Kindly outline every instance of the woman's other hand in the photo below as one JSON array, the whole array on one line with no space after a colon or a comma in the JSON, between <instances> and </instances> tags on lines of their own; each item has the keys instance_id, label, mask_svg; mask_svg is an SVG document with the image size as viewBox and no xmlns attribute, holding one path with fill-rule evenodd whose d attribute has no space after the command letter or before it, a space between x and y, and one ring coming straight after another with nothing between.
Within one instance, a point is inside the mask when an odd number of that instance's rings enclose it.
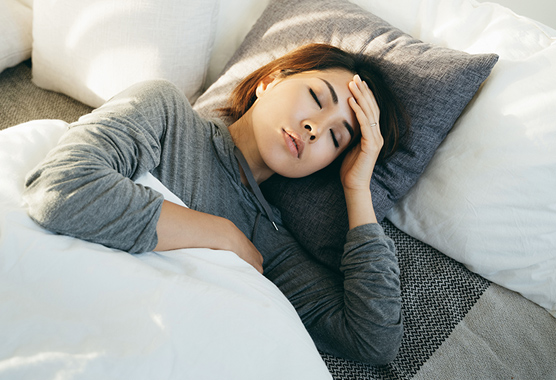
<instances>
[{"instance_id":1,"label":"woman's other hand","mask_svg":"<svg viewBox=\"0 0 556 380\"><path fill-rule=\"evenodd\" d=\"M361 141L346 155L341 168L341 179L345 190L356 190L369 189L372 173L378 157L383 145L384 141L380 131L379 121L380 113L378 106L373 94L370 90L366 83L362 81L358 75L355 75L353 80L349 84L349 88L353 95L349 100L349 104L354 111L360 127Z\"/></svg>"},{"instance_id":2,"label":"woman's other hand","mask_svg":"<svg viewBox=\"0 0 556 380\"><path fill-rule=\"evenodd\" d=\"M353 80L349 84L349 88L353 95L348 101L354 112L360 126L361 140L357 145L348 152L342 164L340 175L345 194L349 220L349 227L353 228L365 224L377 222L373 207L370 186L371 177L380 152L384 143L379 124L380 111L377 103L367 84L362 81L359 76L355 75Z\"/></svg>"},{"instance_id":3,"label":"woman's other hand","mask_svg":"<svg viewBox=\"0 0 556 380\"><path fill-rule=\"evenodd\" d=\"M157 226L158 243L154 250L162 251L186 248L207 248L232 251L263 274L263 257L249 239L230 220L220 217L186 208L168 201L164 201Z\"/></svg>"}]
</instances>

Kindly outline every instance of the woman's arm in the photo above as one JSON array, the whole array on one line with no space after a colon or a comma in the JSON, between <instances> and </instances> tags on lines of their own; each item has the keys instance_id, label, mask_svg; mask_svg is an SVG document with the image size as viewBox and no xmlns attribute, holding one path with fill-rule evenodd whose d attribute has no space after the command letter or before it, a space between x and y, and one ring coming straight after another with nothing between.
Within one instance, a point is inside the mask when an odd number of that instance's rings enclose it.
<instances>
[{"instance_id":1,"label":"woman's arm","mask_svg":"<svg viewBox=\"0 0 556 380\"><path fill-rule=\"evenodd\" d=\"M285 294L297 311L318 349L337 356L374 365L383 365L393 360L398 353L403 333L399 271L393 241L385 235L380 224L372 223L350 229L347 234L339 272L322 264L302 248L298 242L282 228L276 233L269 225L263 234L266 240L260 244L273 243L273 248L265 249L264 273Z\"/></svg>"},{"instance_id":2,"label":"woman's arm","mask_svg":"<svg viewBox=\"0 0 556 380\"><path fill-rule=\"evenodd\" d=\"M162 195L151 189L134 183L133 179L160 165L161 141L178 121L173 114L179 115L179 92L163 82L153 81L136 85L120 93L98 109L80 118L78 122L72 124L54 149L50 151L43 161L27 175L23 195L28 207L29 214L38 224L51 231L131 252L141 252L151 250L156 244L156 226L163 199ZM182 104L182 112L187 108Z\"/></svg>"},{"instance_id":3,"label":"woman's arm","mask_svg":"<svg viewBox=\"0 0 556 380\"><path fill-rule=\"evenodd\" d=\"M152 249L156 243L156 224L163 200L163 196L152 189L136 184L129 178L133 173L133 168L138 166L135 150L144 152L129 134L107 125L81 125L73 127L65 133L60 142L37 167L27 175L23 195L30 217L44 228L56 233L76 237L80 239L131 252L144 252ZM144 154L141 165L148 167L151 159Z\"/></svg>"},{"instance_id":4,"label":"woman's arm","mask_svg":"<svg viewBox=\"0 0 556 380\"><path fill-rule=\"evenodd\" d=\"M154 250L162 251L183 248L207 248L227 250L233 251L241 258L253 266L262 274L262 256L248 238L228 219L197 211L166 201L164 201L156 228L158 237L158 243Z\"/></svg>"},{"instance_id":5,"label":"woman's arm","mask_svg":"<svg viewBox=\"0 0 556 380\"><path fill-rule=\"evenodd\" d=\"M187 133L194 138L203 138L204 125L194 130L195 117L183 94L170 83L162 81L148 81L132 87L113 98L99 109L83 117L66 132L59 143L36 168L29 173L26 179L24 194L30 216L39 224L49 230L131 252L191 247L209 247L234 250L260 269L261 260L246 241L245 236L229 221L165 202L161 194L149 188L134 183L132 179L159 166L163 149L171 149L171 144L181 144L180 137Z\"/></svg>"},{"instance_id":6,"label":"woman's arm","mask_svg":"<svg viewBox=\"0 0 556 380\"><path fill-rule=\"evenodd\" d=\"M165 141L176 143L185 126L194 124L193 112L181 92L168 82L160 81L150 81L132 87L116 96L99 109L83 117L66 132L59 143L37 167L27 175L24 194L30 216L40 225L48 230L131 252L200 247L231 250L262 272L262 257L252 244L234 224L226 219L195 211L164 200L162 195L151 189L135 183L131 180L160 165L161 150L166 149ZM190 130L189 134L200 134L199 130Z\"/></svg>"},{"instance_id":7,"label":"woman's arm","mask_svg":"<svg viewBox=\"0 0 556 380\"><path fill-rule=\"evenodd\" d=\"M380 131L379 121L380 117L380 111L374 96L365 82L364 83L357 74L349 86L354 97L349 99L350 105L354 111L360 127L361 139L360 143L347 154L342 164L340 174L347 205L349 225L350 229L365 224L377 222L372 202L370 187L371 177L379 154L382 148L384 141Z\"/></svg>"},{"instance_id":8,"label":"woman's arm","mask_svg":"<svg viewBox=\"0 0 556 380\"><path fill-rule=\"evenodd\" d=\"M340 174L345 195L350 229L347 234L339 274L333 272L315 262L304 253L299 253L282 262L282 276L277 277L278 282L297 309L317 345L321 350L343 357L381 366L392 361L397 354L403 334L403 323L401 313L401 297L398 266L393 241L385 235L375 216L370 189L371 176L383 142L378 124L380 112L372 93L358 75L349 85L354 98L348 100L359 122L361 131L361 142L349 152L343 162Z\"/></svg>"}]
</instances>

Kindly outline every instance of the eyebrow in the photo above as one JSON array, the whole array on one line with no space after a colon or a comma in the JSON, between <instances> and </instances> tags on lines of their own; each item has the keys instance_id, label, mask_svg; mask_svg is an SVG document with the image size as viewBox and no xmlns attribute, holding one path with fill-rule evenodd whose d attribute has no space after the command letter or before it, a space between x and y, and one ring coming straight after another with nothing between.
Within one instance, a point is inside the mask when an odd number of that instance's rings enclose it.
<instances>
[{"instance_id":1,"label":"eyebrow","mask_svg":"<svg viewBox=\"0 0 556 380\"><path fill-rule=\"evenodd\" d=\"M331 94L332 98L334 104L338 104L338 98L334 88L327 80L320 78L318 79L320 79L326 84Z\"/></svg>"},{"instance_id":2,"label":"eyebrow","mask_svg":"<svg viewBox=\"0 0 556 380\"><path fill-rule=\"evenodd\" d=\"M348 131L351 137L352 140L354 136L354 130L352 126L346 121L344 119L343 123L345 127Z\"/></svg>"},{"instance_id":3,"label":"eyebrow","mask_svg":"<svg viewBox=\"0 0 556 380\"><path fill-rule=\"evenodd\" d=\"M338 97L334 88L328 81L322 78L318 78L320 79L325 83L329 90L334 104L338 104ZM348 131L351 137L352 140L353 138L355 133L353 127L345 120L344 119L343 124Z\"/></svg>"}]
</instances>

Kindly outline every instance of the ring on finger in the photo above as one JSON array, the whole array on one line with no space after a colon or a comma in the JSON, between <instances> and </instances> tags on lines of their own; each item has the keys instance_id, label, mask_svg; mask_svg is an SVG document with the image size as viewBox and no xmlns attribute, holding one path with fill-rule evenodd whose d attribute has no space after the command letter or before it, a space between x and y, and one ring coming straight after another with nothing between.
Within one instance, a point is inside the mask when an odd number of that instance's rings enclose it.
<instances>
[{"instance_id":1,"label":"ring on finger","mask_svg":"<svg viewBox=\"0 0 556 380\"><path fill-rule=\"evenodd\" d=\"M372 122L370 126L373 127L378 125L375 121L373 124Z\"/></svg>"}]
</instances>

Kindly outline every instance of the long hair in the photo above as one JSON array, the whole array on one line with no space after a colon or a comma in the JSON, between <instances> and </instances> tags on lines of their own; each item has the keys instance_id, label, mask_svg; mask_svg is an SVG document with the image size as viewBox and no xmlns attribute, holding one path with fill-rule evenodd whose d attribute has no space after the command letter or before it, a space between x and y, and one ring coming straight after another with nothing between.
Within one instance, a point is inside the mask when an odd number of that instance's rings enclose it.
<instances>
[{"instance_id":1,"label":"long hair","mask_svg":"<svg viewBox=\"0 0 556 380\"><path fill-rule=\"evenodd\" d=\"M393 154L397 149L403 122L408 129L410 123L409 118L404 108L390 89L386 84L378 67L368 58L360 54L349 53L330 45L324 44L309 44L298 48L256 70L242 80L230 95L227 106L221 109L224 115L236 120L242 117L257 100L256 89L261 80L272 74L279 73L279 77L283 78L303 72L318 70L343 69L354 74L359 74L362 80L366 82L373 93L380 110L380 118L379 122L384 142L379 158L381 160Z\"/></svg>"}]
</instances>

